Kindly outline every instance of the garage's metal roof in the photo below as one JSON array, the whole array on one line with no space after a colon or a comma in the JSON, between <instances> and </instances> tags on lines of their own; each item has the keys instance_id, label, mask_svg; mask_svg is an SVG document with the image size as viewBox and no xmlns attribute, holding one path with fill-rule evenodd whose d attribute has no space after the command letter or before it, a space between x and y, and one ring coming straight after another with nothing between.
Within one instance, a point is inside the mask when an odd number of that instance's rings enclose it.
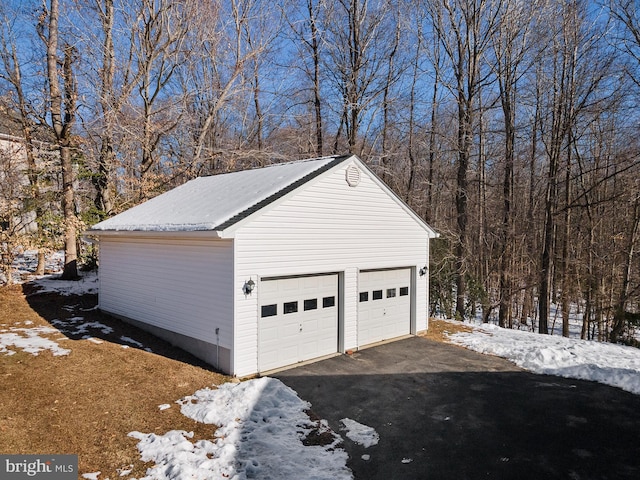
<instances>
[{"instance_id":1,"label":"garage's metal roof","mask_svg":"<svg viewBox=\"0 0 640 480\"><path fill-rule=\"evenodd\" d=\"M112 231L172 232L224 230L338 164L350 158L350 156L332 156L277 164L261 168L211 176L197 178L111 218L94 225L88 233L96 233Z\"/></svg>"}]
</instances>

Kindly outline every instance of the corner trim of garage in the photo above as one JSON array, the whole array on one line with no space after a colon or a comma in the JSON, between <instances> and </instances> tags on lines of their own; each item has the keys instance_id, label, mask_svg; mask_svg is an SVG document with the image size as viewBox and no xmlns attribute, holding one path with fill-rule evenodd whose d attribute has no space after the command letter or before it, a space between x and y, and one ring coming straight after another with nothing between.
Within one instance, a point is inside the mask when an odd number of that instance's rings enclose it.
<instances>
[{"instance_id":1,"label":"corner trim of garage","mask_svg":"<svg viewBox=\"0 0 640 480\"><path fill-rule=\"evenodd\" d=\"M415 335L417 334L417 269L415 265L410 268L410 276L411 274L410 283L410 334Z\"/></svg>"}]
</instances>

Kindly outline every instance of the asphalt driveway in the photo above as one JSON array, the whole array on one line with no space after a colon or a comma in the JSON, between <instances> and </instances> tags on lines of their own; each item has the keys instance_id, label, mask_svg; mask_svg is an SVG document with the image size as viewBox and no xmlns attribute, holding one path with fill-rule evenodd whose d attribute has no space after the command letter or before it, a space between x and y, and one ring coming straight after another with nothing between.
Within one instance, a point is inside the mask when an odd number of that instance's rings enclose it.
<instances>
[{"instance_id":1,"label":"asphalt driveway","mask_svg":"<svg viewBox=\"0 0 640 480\"><path fill-rule=\"evenodd\" d=\"M504 360L418 337L406 339L284 371L274 375L312 404L312 410L345 438L345 446L350 458L348 465L357 479L599 479L640 478L640 397L612 387L590 382L528 373ZM380 437L379 444L366 448L346 439L340 419L349 418L376 429Z\"/></svg>"}]
</instances>

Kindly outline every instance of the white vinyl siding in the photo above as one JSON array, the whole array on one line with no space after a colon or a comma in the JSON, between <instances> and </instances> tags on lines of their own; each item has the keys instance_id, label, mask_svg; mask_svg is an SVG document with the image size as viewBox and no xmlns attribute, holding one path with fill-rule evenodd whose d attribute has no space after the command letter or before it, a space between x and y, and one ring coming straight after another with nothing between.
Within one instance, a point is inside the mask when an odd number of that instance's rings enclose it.
<instances>
[{"instance_id":1,"label":"white vinyl siding","mask_svg":"<svg viewBox=\"0 0 640 480\"><path fill-rule=\"evenodd\" d=\"M100 241L100 276L99 306L104 311L130 318L157 327L211 343L216 341L215 329L220 328L220 346L231 349L233 345L233 296L232 292L233 266L233 245L231 240L147 239L118 238L103 236Z\"/></svg>"},{"instance_id":2,"label":"white vinyl siding","mask_svg":"<svg viewBox=\"0 0 640 480\"><path fill-rule=\"evenodd\" d=\"M257 371L257 323L259 283L253 295L245 296L241 290L242 283L250 278L330 272L344 272L344 320L343 341L344 349L357 348L358 271L363 269L402 268L414 267L415 272L427 264L428 232L405 208L373 179L368 171L363 169L359 185L351 188L345 180L345 168L354 162L347 162L306 184L243 224L235 231L236 311L236 336L234 350L234 373L241 376ZM416 331L425 330L427 323L427 276L421 277L416 274L415 282L416 300Z\"/></svg>"}]
</instances>

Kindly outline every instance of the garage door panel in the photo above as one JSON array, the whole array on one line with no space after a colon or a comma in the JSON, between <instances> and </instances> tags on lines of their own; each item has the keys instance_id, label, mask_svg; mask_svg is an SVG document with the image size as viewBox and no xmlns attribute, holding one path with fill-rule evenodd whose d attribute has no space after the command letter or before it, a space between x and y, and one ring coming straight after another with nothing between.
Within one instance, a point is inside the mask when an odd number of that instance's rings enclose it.
<instances>
[{"instance_id":1,"label":"garage door panel","mask_svg":"<svg viewBox=\"0 0 640 480\"><path fill-rule=\"evenodd\" d=\"M359 279L358 328L358 342L360 346L405 335L410 333L411 303L410 294L411 268L360 272Z\"/></svg>"},{"instance_id":2,"label":"garage door panel","mask_svg":"<svg viewBox=\"0 0 640 480\"><path fill-rule=\"evenodd\" d=\"M327 275L263 279L260 283L259 296L260 312L271 316L259 318L259 338L258 359L260 371L272 369L323 356L337 351L338 343L338 320L336 302L338 291L338 275Z\"/></svg>"},{"instance_id":3,"label":"garage door panel","mask_svg":"<svg viewBox=\"0 0 640 480\"><path fill-rule=\"evenodd\" d=\"M304 361L319 357L316 352L320 351L319 350L319 343L316 339L312 338L308 338L303 340L301 344L300 361Z\"/></svg>"},{"instance_id":4,"label":"garage door panel","mask_svg":"<svg viewBox=\"0 0 640 480\"><path fill-rule=\"evenodd\" d=\"M261 341L266 342L264 343L276 341L278 338L278 330L277 326L269 326L267 327L263 326L261 330Z\"/></svg>"}]
</instances>

